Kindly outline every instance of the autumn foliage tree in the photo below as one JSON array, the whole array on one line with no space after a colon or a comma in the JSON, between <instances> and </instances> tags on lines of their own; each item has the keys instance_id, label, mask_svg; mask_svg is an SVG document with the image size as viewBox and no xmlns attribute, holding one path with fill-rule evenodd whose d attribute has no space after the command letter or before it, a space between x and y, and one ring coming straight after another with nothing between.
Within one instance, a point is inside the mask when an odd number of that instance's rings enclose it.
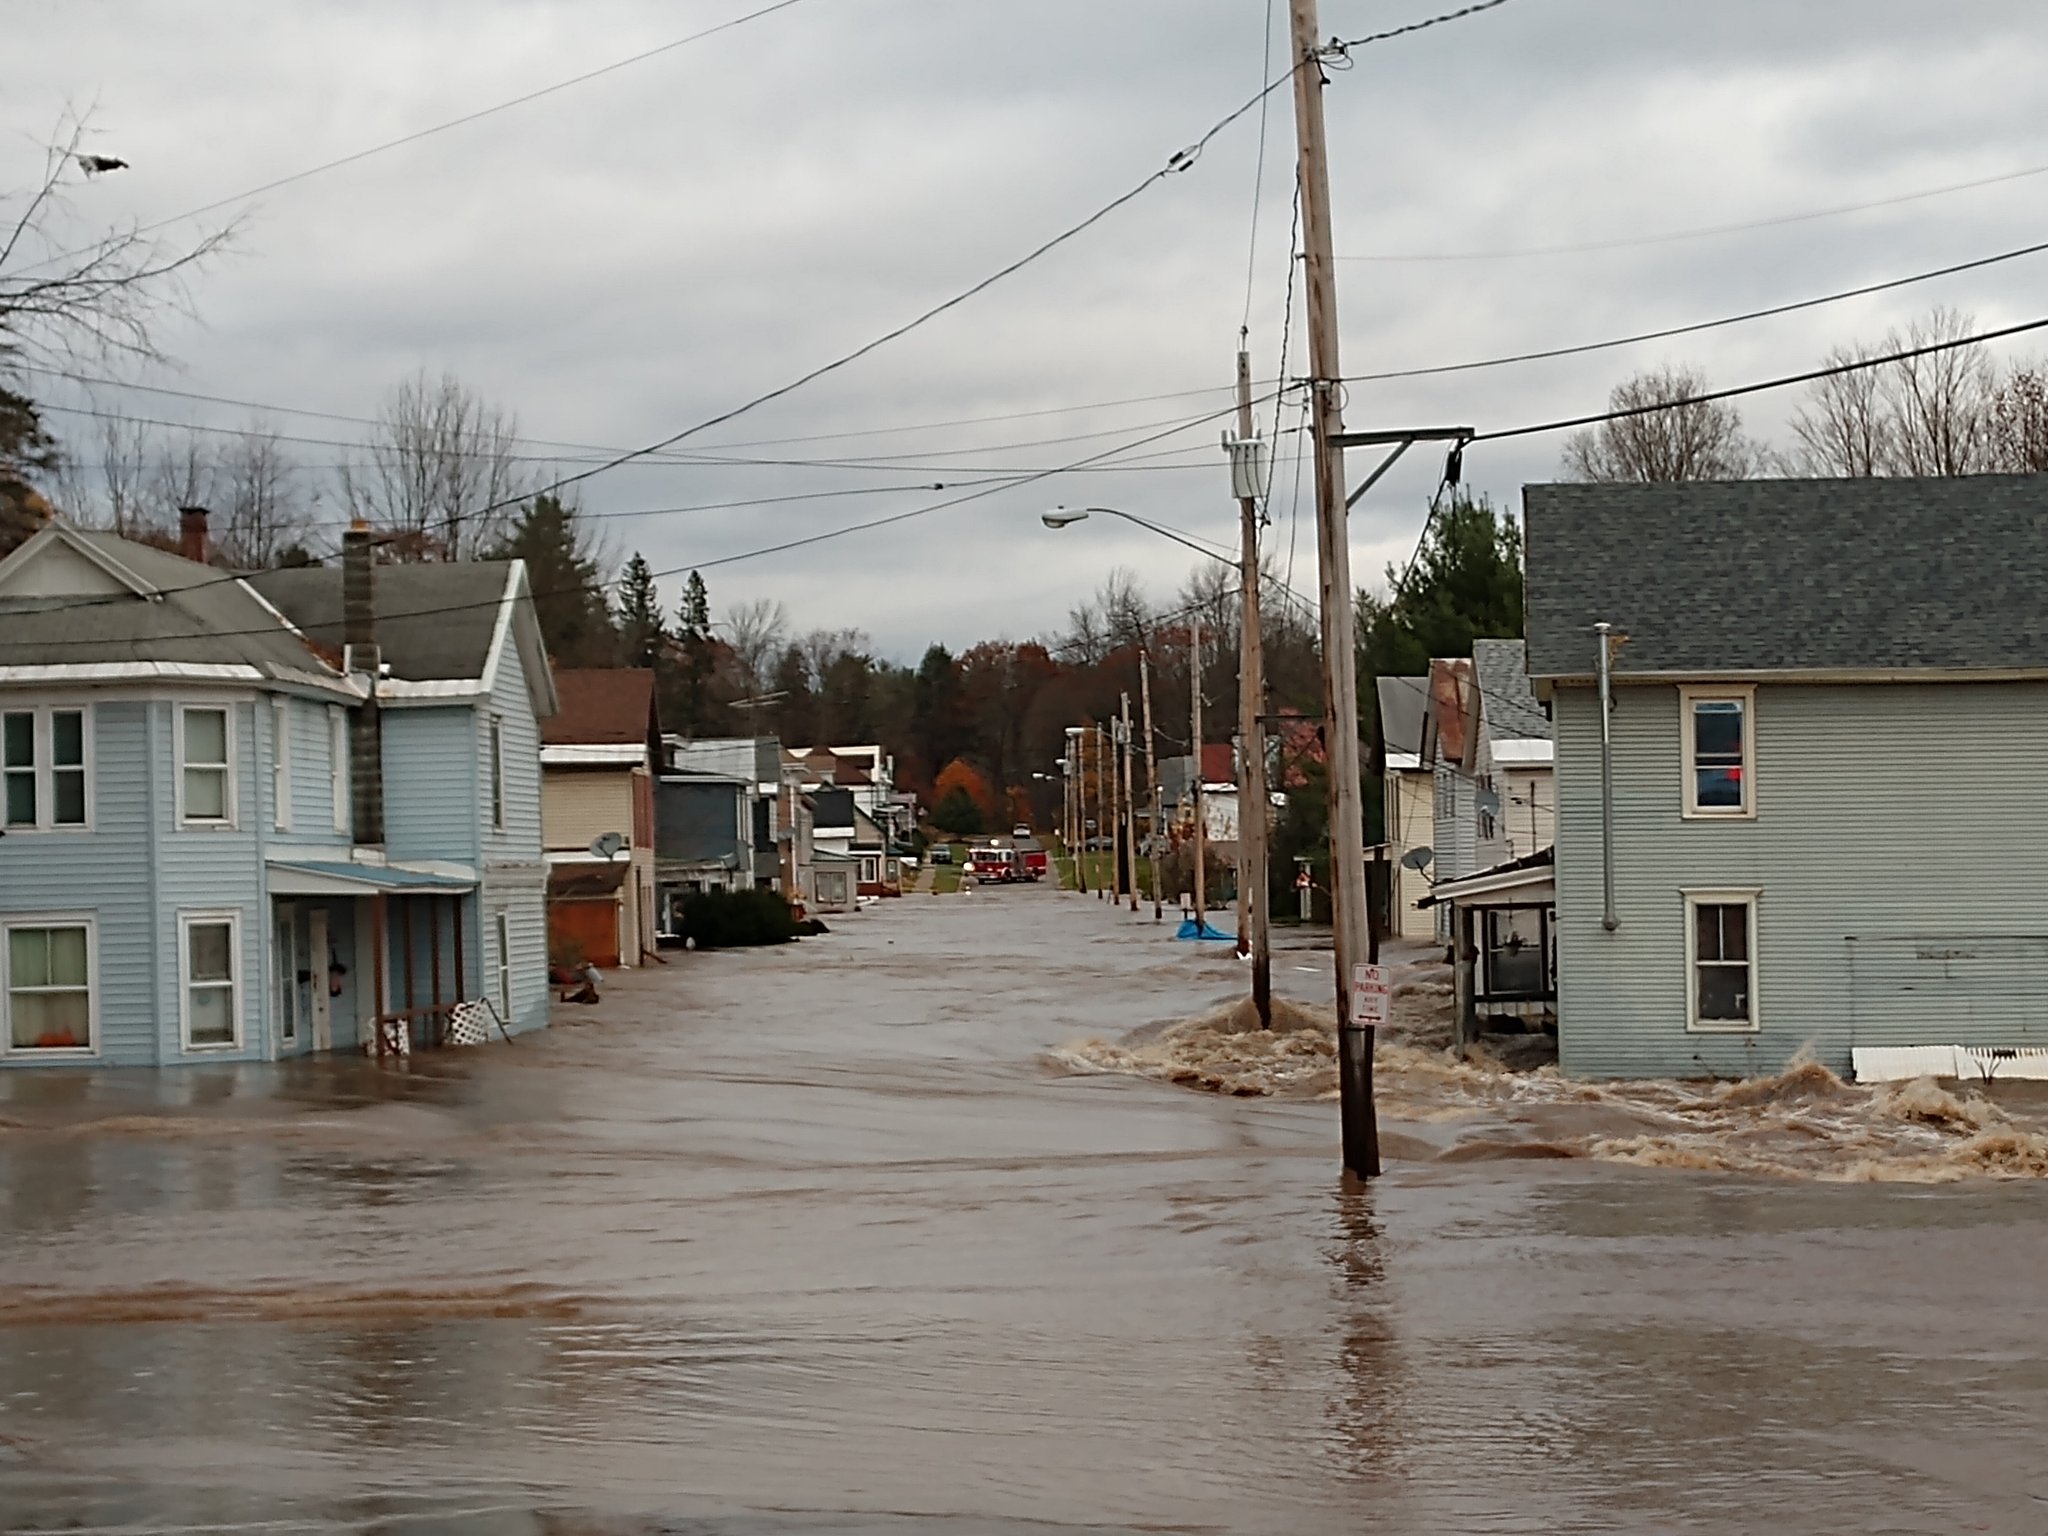
<instances>
[{"instance_id":1,"label":"autumn foliage tree","mask_svg":"<svg viewBox=\"0 0 2048 1536\"><path fill-rule=\"evenodd\" d=\"M941 830L959 835L970 835L987 829L997 819L997 798L986 776L963 759L955 758L942 769L935 781L931 822Z\"/></svg>"}]
</instances>

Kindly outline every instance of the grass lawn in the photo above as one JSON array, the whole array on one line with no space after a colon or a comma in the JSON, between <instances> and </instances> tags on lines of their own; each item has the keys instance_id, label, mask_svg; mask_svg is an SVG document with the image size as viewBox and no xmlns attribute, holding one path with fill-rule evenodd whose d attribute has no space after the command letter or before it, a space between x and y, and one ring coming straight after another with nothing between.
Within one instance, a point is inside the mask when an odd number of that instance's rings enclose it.
<instances>
[{"instance_id":1,"label":"grass lawn","mask_svg":"<svg viewBox=\"0 0 2048 1536\"><path fill-rule=\"evenodd\" d=\"M929 863L932 878L931 892L936 895L956 893L959 889L967 858L967 845L957 844L952 846L953 863ZM929 850L926 857L929 862Z\"/></svg>"}]
</instances>

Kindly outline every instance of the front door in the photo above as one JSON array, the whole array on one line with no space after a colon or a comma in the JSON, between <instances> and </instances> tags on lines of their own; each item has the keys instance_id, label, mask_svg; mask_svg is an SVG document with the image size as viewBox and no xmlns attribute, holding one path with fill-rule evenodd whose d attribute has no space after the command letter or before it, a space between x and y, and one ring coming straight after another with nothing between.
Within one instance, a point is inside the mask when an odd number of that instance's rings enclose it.
<instances>
[{"instance_id":1,"label":"front door","mask_svg":"<svg viewBox=\"0 0 2048 1536\"><path fill-rule=\"evenodd\" d=\"M311 1048L318 1053L332 1050L332 1028L329 974L330 957L327 913L323 910L313 910L308 913L308 948L311 983L308 989L311 999Z\"/></svg>"}]
</instances>

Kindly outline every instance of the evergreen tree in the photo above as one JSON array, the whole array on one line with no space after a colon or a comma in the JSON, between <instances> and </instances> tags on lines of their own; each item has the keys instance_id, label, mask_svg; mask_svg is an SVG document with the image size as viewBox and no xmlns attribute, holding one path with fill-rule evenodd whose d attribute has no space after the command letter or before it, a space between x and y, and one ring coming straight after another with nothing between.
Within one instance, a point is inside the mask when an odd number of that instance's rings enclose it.
<instances>
[{"instance_id":1,"label":"evergreen tree","mask_svg":"<svg viewBox=\"0 0 2048 1536\"><path fill-rule=\"evenodd\" d=\"M680 657L663 710L664 718L673 721L687 736L703 733L711 713L711 683L716 662L706 586L699 572L691 571L678 611L676 637Z\"/></svg>"},{"instance_id":2,"label":"evergreen tree","mask_svg":"<svg viewBox=\"0 0 2048 1536\"><path fill-rule=\"evenodd\" d=\"M636 552L628 562L620 579L617 606L617 621L621 647L626 665L659 669L668 634L653 573L645 557Z\"/></svg>"},{"instance_id":3,"label":"evergreen tree","mask_svg":"<svg viewBox=\"0 0 2048 1536\"><path fill-rule=\"evenodd\" d=\"M598 554L589 543L575 506L545 493L528 504L492 552L493 558L525 560L537 617L551 657L558 665L576 667L611 665L617 659L618 637L605 598Z\"/></svg>"}]
</instances>

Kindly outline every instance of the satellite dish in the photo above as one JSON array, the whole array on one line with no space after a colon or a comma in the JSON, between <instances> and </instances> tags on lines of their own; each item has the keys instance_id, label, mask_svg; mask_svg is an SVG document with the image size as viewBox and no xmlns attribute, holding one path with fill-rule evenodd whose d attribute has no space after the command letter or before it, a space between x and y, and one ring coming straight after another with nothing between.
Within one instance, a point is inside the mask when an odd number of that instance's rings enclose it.
<instances>
[{"instance_id":1,"label":"satellite dish","mask_svg":"<svg viewBox=\"0 0 2048 1536\"><path fill-rule=\"evenodd\" d=\"M1400 860L1400 866L1420 872L1433 862L1433 850L1428 847L1418 847L1404 854Z\"/></svg>"},{"instance_id":2,"label":"satellite dish","mask_svg":"<svg viewBox=\"0 0 2048 1536\"><path fill-rule=\"evenodd\" d=\"M1485 815L1498 817L1501 809L1501 801L1498 791L1482 786L1475 790L1476 807Z\"/></svg>"},{"instance_id":3,"label":"satellite dish","mask_svg":"<svg viewBox=\"0 0 2048 1536\"><path fill-rule=\"evenodd\" d=\"M609 863L626 845L626 839L622 834L615 832L608 832L601 835L590 843L589 852L595 857Z\"/></svg>"}]
</instances>

